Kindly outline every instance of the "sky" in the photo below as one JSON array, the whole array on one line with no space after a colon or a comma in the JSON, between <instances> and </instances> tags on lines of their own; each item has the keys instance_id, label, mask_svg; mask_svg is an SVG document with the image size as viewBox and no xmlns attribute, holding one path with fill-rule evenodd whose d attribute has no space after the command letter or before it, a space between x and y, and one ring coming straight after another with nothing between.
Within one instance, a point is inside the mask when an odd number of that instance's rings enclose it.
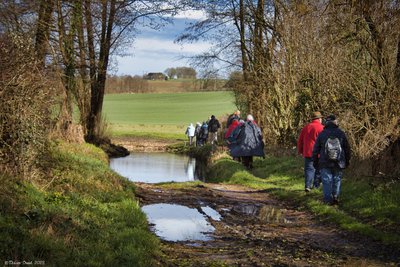
<instances>
[{"instance_id":1,"label":"sky","mask_svg":"<svg viewBox=\"0 0 400 267\"><path fill-rule=\"evenodd\" d=\"M193 11L180 14L174 18L174 23L165 27L158 31L150 29L141 29L141 33L138 34L134 42L126 52L126 56L118 56L115 58L117 66L112 72L118 75L139 75L141 76L150 72L163 72L168 68L175 67L190 66L188 60L181 58L195 55L208 50L212 44L202 41L194 43L178 44L173 42L189 23L205 17L202 13Z\"/></svg>"}]
</instances>

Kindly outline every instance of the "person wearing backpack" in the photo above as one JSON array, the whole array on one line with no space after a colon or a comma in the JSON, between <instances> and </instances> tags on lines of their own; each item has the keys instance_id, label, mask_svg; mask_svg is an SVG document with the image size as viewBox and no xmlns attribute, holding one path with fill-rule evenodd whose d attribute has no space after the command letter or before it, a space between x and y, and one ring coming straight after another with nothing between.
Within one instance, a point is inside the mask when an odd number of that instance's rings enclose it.
<instances>
[{"instance_id":1,"label":"person wearing backpack","mask_svg":"<svg viewBox=\"0 0 400 267\"><path fill-rule=\"evenodd\" d=\"M208 130L208 126L206 122L204 120L203 123L200 129L200 135L199 133L200 138L200 142L199 145L202 146L205 144L206 144L208 137L209 132Z\"/></svg>"},{"instance_id":2,"label":"person wearing backpack","mask_svg":"<svg viewBox=\"0 0 400 267\"><path fill-rule=\"evenodd\" d=\"M341 187L341 181L344 169L349 166L349 164L351 157L351 149L347 138L344 132L339 128L337 120L334 115L330 115L326 119L324 130L318 136L314 146L312 156L314 167L320 169L323 186L323 201L328 204L337 205Z\"/></svg>"},{"instance_id":3,"label":"person wearing backpack","mask_svg":"<svg viewBox=\"0 0 400 267\"><path fill-rule=\"evenodd\" d=\"M310 192L313 187L318 188L320 184L320 175L319 170L314 168L313 164L312 155L313 148L316 140L318 136L323 130L322 120L323 116L320 112L313 112L311 118L311 122L305 125L302 129L297 142L297 149L299 154L303 156L304 160L304 165L305 187L305 192Z\"/></svg>"},{"instance_id":4,"label":"person wearing backpack","mask_svg":"<svg viewBox=\"0 0 400 267\"><path fill-rule=\"evenodd\" d=\"M217 134L218 130L221 126L218 120L219 119L216 119L214 115L212 115L210 121L208 122L209 136L210 142L213 146L217 141Z\"/></svg>"}]
</instances>

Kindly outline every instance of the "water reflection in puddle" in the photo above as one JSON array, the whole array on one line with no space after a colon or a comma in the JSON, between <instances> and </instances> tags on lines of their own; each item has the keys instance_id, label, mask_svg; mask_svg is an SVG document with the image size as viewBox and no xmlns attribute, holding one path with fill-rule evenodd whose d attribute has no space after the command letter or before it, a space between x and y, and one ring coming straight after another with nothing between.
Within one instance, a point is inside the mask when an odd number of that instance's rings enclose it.
<instances>
[{"instance_id":1,"label":"water reflection in puddle","mask_svg":"<svg viewBox=\"0 0 400 267\"><path fill-rule=\"evenodd\" d=\"M196 209L174 204L154 204L141 207L143 211L147 215L149 222L154 225L154 232L161 238L168 241L185 241L194 240L207 241L212 239L210 235L215 229L206 219L204 215L200 213ZM208 207L207 211L217 217L217 212Z\"/></svg>"},{"instance_id":2,"label":"water reflection in puddle","mask_svg":"<svg viewBox=\"0 0 400 267\"><path fill-rule=\"evenodd\" d=\"M247 215L254 216L258 213L259 209L260 209L259 206L253 205L254 204L249 204L247 205L246 204L242 205L233 207L233 210L236 212L243 213Z\"/></svg>"},{"instance_id":3,"label":"water reflection in puddle","mask_svg":"<svg viewBox=\"0 0 400 267\"><path fill-rule=\"evenodd\" d=\"M201 167L196 165L196 159L185 156L168 153L156 153L134 152L126 157L110 159L110 168L132 181L137 182L153 183L168 182L184 182L196 180L201 180Z\"/></svg>"},{"instance_id":4,"label":"water reflection in puddle","mask_svg":"<svg viewBox=\"0 0 400 267\"><path fill-rule=\"evenodd\" d=\"M233 210L236 212L251 216L257 217L262 221L269 223L293 223L293 221L292 220L287 218L286 215L286 210L270 205L264 205L260 206L252 204L247 204L249 205L242 205L233 207Z\"/></svg>"},{"instance_id":5,"label":"water reflection in puddle","mask_svg":"<svg viewBox=\"0 0 400 267\"><path fill-rule=\"evenodd\" d=\"M211 208L207 206L205 207L201 207L202 211L208 216L212 219L216 221L220 221L221 220L221 216L218 212Z\"/></svg>"}]
</instances>

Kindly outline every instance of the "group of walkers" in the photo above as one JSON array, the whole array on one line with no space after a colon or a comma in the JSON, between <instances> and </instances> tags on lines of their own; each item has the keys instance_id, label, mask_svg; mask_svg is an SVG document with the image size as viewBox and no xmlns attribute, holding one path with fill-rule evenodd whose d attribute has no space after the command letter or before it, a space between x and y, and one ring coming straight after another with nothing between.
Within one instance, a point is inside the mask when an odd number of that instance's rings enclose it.
<instances>
[{"instance_id":1,"label":"group of walkers","mask_svg":"<svg viewBox=\"0 0 400 267\"><path fill-rule=\"evenodd\" d=\"M341 181L343 174L343 169L349 166L351 155L350 145L345 134L338 126L338 121L334 115L329 115L325 119L320 112L314 112L311 117L311 122L304 126L297 141L297 147L298 151L304 158L305 192L309 192L314 188L319 188L322 181L324 200L325 203L334 205L338 204L338 199L341 188ZM253 168L253 156L265 157L264 150L264 144L261 130L251 114L247 115L245 120L241 119L239 109L228 117L224 134L224 138L233 159L240 162L249 170ZM205 144L209 141L212 145L216 145L218 140L217 137L218 131L221 126L213 114L210 119L202 124L198 122L195 128L192 123L187 128L186 133L189 138L190 145L193 145L194 138L196 138L196 146L201 146Z\"/></svg>"},{"instance_id":2,"label":"group of walkers","mask_svg":"<svg viewBox=\"0 0 400 267\"><path fill-rule=\"evenodd\" d=\"M322 179L323 193L323 201L328 204L337 205L341 188L341 181L343 174L343 169L349 166L351 155L351 150L345 133L339 128L336 116L330 115L325 118L325 124L322 123L324 118L320 112L314 112L311 118L311 122L304 126L300 134L297 144L298 151L304 158L305 192L309 192L314 188L318 188Z\"/></svg>"},{"instance_id":3,"label":"group of walkers","mask_svg":"<svg viewBox=\"0 0 400 267\"><path fill-rule=\"evenodd\" d=\"M216 145L218 141L218 130L221 126L218 120L214 115L212 115L209 120L205 121L204 120L202 124L199 122L197 122L195 128L191 122L187 128L185 134L188 136L189 140L189 145L192 146L195 140L195 145L198 146L202 146L209 142L212 144L210 145Z\"/></svg>"},{"instance_id":4,"label":"group of walkers","mask_svg":"<svg viewBox=\"0 0 400 267\"><path fill-rule=\"evenodd\" d=\"M234 160L241 162L247 169L253 169L253 156L257 156L264 157L264 144L261 130L254 120L253 116L248 114L245 121L241 119L239 109L228 117L227 123L224 134L224 138L227 145ZM204 121L201 125L198 121L195 128L192 123L188 126L185 133L189 139L189 145L192 146L195 140L196 146L202 146L208 142L213 146L217 145L218 139L218 131L221 127L220 123L213 114L208 121Z\"/></svg>"}]
</instances>

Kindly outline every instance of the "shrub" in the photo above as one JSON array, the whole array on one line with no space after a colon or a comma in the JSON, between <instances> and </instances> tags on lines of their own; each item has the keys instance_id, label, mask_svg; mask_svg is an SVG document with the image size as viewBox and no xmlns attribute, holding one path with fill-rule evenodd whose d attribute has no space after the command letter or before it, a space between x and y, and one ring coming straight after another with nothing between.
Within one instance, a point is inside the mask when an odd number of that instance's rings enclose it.
<instances>
[{"instance_id":1,"label":"shrub","mask_svg":"<svg viewBox=\"0 0 400 267\"><path fill-rule=\"evenodd\" d=\"M43 152L46 147L47 138L50 127L51 119L51 109L53 97L52 89L42 70L39 69L30 45L22 37L1 35L0 38L0 101L2 104L0 106L0 170L6 170L23 175L24 174L32 171L32 167L36 164L38 158Z\"/></svg>"}]
</instances>

